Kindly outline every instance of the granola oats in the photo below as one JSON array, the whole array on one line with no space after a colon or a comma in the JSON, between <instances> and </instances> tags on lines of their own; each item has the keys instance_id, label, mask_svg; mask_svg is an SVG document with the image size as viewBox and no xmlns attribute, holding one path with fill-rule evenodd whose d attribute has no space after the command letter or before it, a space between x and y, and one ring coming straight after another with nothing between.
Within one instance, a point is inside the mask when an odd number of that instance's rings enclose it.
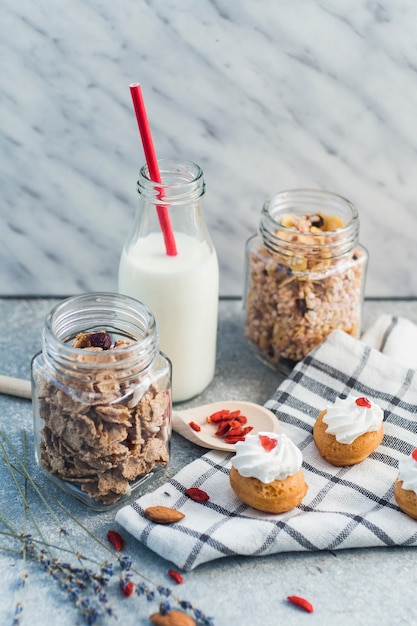
<instances>
[{"instance_id":1,"label":"granola oats","mask_svg":"<svg viewBox=\"0 0 417 626\"><path fill-rule=\"evenodd\" d=\"M332 330L341 329L354 336L359 335L362 290L366 261L365 251L359 246L340 257L334 256L333 247L338 245L341 235L336 231L344 225L338 217L319 213L312 215L283 215L281 224L285 227L276 234L280 249L272 252L259 237L253 238L248 260L248 270L245 311L245 335L262 359L274 366L280 366L288 370L324 340Z\"/></svg>"},{"instance_id":2,"label":"granola oats","mask_svg":"<svg viewBox=\"0 0 417 626\"><path fill-rule=\"evenodd\" d=\"M76 486L94 500L103 504L113 504L129 491L131 482L151 472L158 465L166 466L169 459L170 415L170 396L168 390L158 388L157 384L148 381L145 385L134 372L124 372L127 382L120 383L120 377L111 369L111 364L119 359L118 350L130 343L122 339L110 346L106 338L96 336L91 343L89 333L80 333L72 345L83 349L79 356L79 362L88 362L94 352L105 350L108 355L109 368L97 368L90 380L73 378L70 387L57 375L49 378L46 369L38 371L38 397L39 415L42 421L40 449L40 464L53 475Z\"/></svg>"}]
</instances>

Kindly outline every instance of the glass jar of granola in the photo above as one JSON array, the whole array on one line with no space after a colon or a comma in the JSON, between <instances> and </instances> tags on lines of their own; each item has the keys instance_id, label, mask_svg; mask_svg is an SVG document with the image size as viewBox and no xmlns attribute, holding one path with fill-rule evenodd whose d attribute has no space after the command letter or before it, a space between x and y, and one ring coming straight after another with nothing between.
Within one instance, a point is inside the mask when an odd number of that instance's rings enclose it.
<instances>
[{"instance_id":1,"label":"glass jar of granola","mask_svg":"<svg viewBox=\"0 0 417 626\"><path fill-rule=\"evenodd\" d=\"M66 299L60 303L47 315L43 332L42 351L32 359L32 386L36 460L40 466L59 486L96 510L103 510L125 499L142 484L148 484L165 470L169 460L171 429L171 363L159 350L158 329L152 312L140 302L129 297L111 293L90 293Z\"/></svg>"},{"instance_id":2,"label":"glass jar of granola","mask_svg":"<svg viewBox=\"0 0 417 626\"><path fill-rule=\"evenodd\" d=\"M336 329L341 329L354 336L359 336L366 270L368 254L358 242L359 222L357 209L345 198L328 192L309 190L292 190L277 194L264 204L261 214L259 233L248 240L246 247L246 277L244 298L245 312L245 335L254 351L263 361L286 373L331 332Z\"/></svg>"}]
</instances>

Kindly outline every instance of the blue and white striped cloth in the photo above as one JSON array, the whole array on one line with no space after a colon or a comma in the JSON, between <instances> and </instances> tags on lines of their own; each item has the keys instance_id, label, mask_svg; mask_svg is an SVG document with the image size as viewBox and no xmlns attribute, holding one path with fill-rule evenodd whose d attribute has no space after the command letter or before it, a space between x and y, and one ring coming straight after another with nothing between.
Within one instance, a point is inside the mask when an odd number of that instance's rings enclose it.
<instances>
[{"instance_id":1,"label":"blue and white striped cloth","mask_svg":"<svg viewBox=\"0 0 417 626\"><path fill-rule=\"evenodd\" d=\"M155 552L185 571L211 560L232 555L267 555L280 552L331 550L362 547L417 546L417 522L398 510L393 494L399 459L417 447L417 371L403 363L405 346L412 346L417 336L417 327L408 320L383 316L363 338L368 344L353 338L341 331L335 331L317 348L299 363L266 404L278 417L282 429L303 452L303 468L309 489L301 505L287 513L276 515L261 513L245 505L236 497L229 484L228 473L232 454L211 451L182 469L174 478L153 492L143 496L117 513L116 519L125 529ZM328 402L351 393L367 397L379 404L384 411L385 434L382 444L365 461L356 466L337 468L322 460L313 441L312 431L315 418ZM150 523L143 515L145 508L160 504L181 510L186 516L180 522L167 526ZM205 503L196 503L183 494L191 486L201 487L211 498ZM390 357L379 350L391 344ZM395 343L401 348L396 355Z\"/></svg>"}]
</instances>

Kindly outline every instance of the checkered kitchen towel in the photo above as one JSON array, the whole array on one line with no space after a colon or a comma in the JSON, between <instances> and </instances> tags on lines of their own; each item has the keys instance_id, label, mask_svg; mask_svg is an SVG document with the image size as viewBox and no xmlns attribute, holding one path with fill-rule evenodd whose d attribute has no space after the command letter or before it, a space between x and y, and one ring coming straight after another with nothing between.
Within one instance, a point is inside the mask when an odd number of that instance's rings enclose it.
<instances>
[{"instance_id":1,"label":"checkered kitchen towel","mask_svg":"<svg viewBox=\"0 0 417 626\"><path fill-rule=\"evenodd\" d=\"M183 570L190 570L207 561L231 555L267 555L279 552L329 550L360 547L417 546L417 522L400 511L392 497L399 459L417 447L417 372L398 362L394 353L389 356L340 331L335 331L314 351L299 363L266 404L278 417L282 429L302 451L304 472L309 489L301 505L287 513L275 515L258 512L242 503L229 486L228 474L231 454L211 451L182 469L174 478L153 492L143 496L117 513L116 520L145 545ZM369 397L383 408L385 415L385 434L382 444L361 464L351 467L335 468L321 458L313 442L312 429L316 417L329 401L334 401L337 396L352 393ZM185 518L175 525L165 526L151 523L143 517L144 508L158 504L173 507L185 513ZM385 335L385 346L394 331L403 351L409 340L411 321L389 317L385 321L385 330L367 339L375 342ZM192 486L200 487L210 495L210 501L197 503L184 496L185 489ZM417 327L413 325L412 331L417 338Z\"/></svg>"}]
</instances>

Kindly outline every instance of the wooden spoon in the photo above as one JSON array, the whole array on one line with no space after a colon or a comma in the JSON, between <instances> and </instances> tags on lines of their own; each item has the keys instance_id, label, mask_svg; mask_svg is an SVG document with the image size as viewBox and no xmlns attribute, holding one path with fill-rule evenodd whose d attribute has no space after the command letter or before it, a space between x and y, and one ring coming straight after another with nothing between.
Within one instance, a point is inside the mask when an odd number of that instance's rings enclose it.
<instances>
[{"instance_id":1,"label":"wooden spoon","mask_svg":"<svg viewBox=\"0 0 417 626\"><path fill-rule=\"evenodd\" d=\"M3 375L0 375L0 393L6 394L28 399L31 399L31 382L28 380L20 379Z\"/></svg>"},{"instance_id":2,"label":"wooden spoon","mask_svg":"<svg viewBox=\"0 0 417 626\"><path fill-rule=\"evenodd\" d=\"M207 422L206 418L210 415L223 409L227 409L231 411L240 410L242 415L247 418L246 426L254 427L250 434L255 434L260 431L271 432L279 432L279 422L277 417L271 411L260 405L245 401L235 400L237 401L224 401L212 403L193 408L182 410L173 410L172 417L172 429L187 439L198 445L206 448L233 452L236 445L227 443L220 437L214 435L217 428L217 424ZM200 426L201 430L197 432L190 425L190 421Z\"/></svg>"}]
</instances>

